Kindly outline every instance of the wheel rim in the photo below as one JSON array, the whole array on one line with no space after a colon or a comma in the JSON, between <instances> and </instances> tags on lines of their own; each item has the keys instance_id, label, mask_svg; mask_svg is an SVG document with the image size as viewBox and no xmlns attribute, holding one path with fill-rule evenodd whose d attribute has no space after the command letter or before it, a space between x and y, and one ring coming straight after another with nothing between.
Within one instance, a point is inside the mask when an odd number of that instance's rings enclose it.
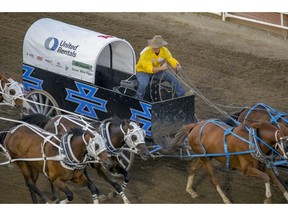
<instances>
[{"instance_id":1,"label":"wheel rim","mask_svg":"<svg viewBox=\"0 0 288 216\"><path fill-rule=\"evenodd\" d=\"M29 105L29 109L28 113L30 114L33 113L37 113L52 117L60 114L61 113L57 108L59 107L57 103L53 97L48 93L44 91L32 91L26 96L27 102Z\"/></svg>"}]
</instances>

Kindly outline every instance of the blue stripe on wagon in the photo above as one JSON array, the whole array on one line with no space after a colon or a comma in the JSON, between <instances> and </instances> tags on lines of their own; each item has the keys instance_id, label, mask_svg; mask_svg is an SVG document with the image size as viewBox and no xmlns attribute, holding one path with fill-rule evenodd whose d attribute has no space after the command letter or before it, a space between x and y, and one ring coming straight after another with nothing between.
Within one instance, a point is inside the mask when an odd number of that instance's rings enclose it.
<instances>
[{"instance_id":1,"label":"blue stripe on wagon","mask_svg":"<svg viewBox=\"0 0 288 216\"><path fill-rule=\"evenodd\" d=\"M24 71L22 78L23 80L22 82L25 90L29 91L34 90L43 90L42 86L43 82L43 80L38 79L31 76L32 72L33 72L34 68L26 65L23 65L22 68Z\"/></svg>"},{"instance_id":2,"label":"blue stripe on wagon","mask_svg":"<svg viewBox=\"0 0 288 216\"><path fill-rule=\"evenodd\" d=\"M102 111L103 112L107 112L106 106L107 102L107 100L105 100L98 98L94 96L97 92L98 88L75 81L75 84L78 90L78 91L66 88L67 96L66 95L66 100L79 104L75 111L75 112L95 119L99 119L95 111L96 110Z\"/></svg>"}]
</instances>

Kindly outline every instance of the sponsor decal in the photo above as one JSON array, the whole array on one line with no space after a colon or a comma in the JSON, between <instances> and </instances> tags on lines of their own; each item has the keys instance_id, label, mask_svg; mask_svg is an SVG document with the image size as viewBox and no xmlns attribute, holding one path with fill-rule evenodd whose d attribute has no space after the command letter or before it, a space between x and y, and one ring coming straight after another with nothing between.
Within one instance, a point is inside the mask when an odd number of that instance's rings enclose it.
<instances>
[{"instance_id":1,"label":"sponsor decal","mask_svg":"<svg viewBox=\"0 0 288 216\"><path fill-rule=\"evenodd\" d=\"M40 61L43 61L43 57L41 56L37 56L37 58L36 59Z\"/></svg>"},{"instance_id":2,"label":"sponsor decal","mask_svg":"<svg viewBox=\"0 0 288 216\"><path fill-rule=\"evenodd\" d=\"M32 58L34 58L34 54L30 53L26 53L26 55Z\"/></svg>"},{"instance_id":3,"label":"sponsor decal","mask_svg":"<svg viewBox=\"0 0 288 216\"><path fill-rule=\"evenodd\" d=\"M56 51L58 53L69 56L74 57L78 56L77 55L77 50L79 47L79 45L75 45L71 43L64 40L61 40L60 44L59 41L57 38L53 37L50 37L45 40L44 47L48 50L52 51Z\"/></svg>"},{"instance_id":4,"label":"sponsor decal","mask_svg":"<svg viewBox=\"0 0 288 216\"><path fill-rule=\"evenodd\" d=\"M38 79L31 76L32 73L34 69L35 68L25 65L22 66L24 72L22 77L23 81L22 82L25 90L29 91L34 90L40 90L44 89L42 87L43 80Z\"/></svg>"},{"instance_id":5,"label":"sponsor decal","mask_svg":"<svg viewBox=\"0 0 288 216\"><path fill-rule=\"evenodd\" d=\"M72 63L73 66L81 67L82 68L92 71L92 65L91 65L81 62L73 60Z\"/></svg>"},{"instance_id":6,"label":"sponsor decal","mask_svg":"<svg viewBox=\"0 0 288 216\"><path fill-rule=\"evenodd\" d=\"M98 88L91 86L75 81L75 84L77 88L77 91L67 88L66 89L67 94L66 99L67 100L75 103L79 105L78 106L75 111L75 112L80 114L83 115L94 118L94 119L98 119L98 117L95 111L95 110L103 112L107 112L106 105L108 100L104 100L100 98L98 98L94 96L98 90Z\"/></svg>"},{"instance_id":7,"label":"sponsor decal","mask_svg":"<svg viewBox=\"0 0 288 216\"><path fill-rule=\"evenodd\" d=\"M152 119L151 110L151 105L140 101L139 102L142 108L142 111L130 108L132 114L130 118L131 120L136 121L137 117L139 118L139 123L143 124L143 127L142 127L146 132L147 135L150 136L152 135L151 130L151 117Z\"/></svg>"},{"instance_id":8,"label":"sponsor decal","mask_svg":"<svg viewBox=\"0 0 288 216\"><path fill-rule=\"evenodd\" d=\"M105 38L103 39L113 38L113 36L107 35L100 35L97 37Z\"/></svg>"},{"instance_id":9,"label":"sponsor decal","mask_svg":"<svg viewBox=\"0 0 288 216\"><path fill-rule=\"evenodd\" d=\"M46 62L50 64L53 65L53 61L51 60L45 59L45 63Z\"/></svg>"},{"instance_id":10,"label":"sponsor decal","mask_svg":"<svg viewBox=\"0 0 288 216\"><path fill-rule=\"evenodd\" d=\"M56 67L63 68L60 62L57 62L56 65Z\"/></svg>"}]
</instances>

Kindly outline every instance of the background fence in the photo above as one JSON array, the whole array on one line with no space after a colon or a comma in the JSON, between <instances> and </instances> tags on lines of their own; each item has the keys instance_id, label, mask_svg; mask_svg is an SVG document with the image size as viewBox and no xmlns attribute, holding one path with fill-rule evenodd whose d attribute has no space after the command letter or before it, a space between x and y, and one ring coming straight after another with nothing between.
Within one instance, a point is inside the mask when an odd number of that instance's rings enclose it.
<instances>
[{"instance_id":1,"label":"background fence","mask_svg":"<svg viewBox=\"0 0 288 216\"><path fill-rule=\"evenodd\" d=\"M222 19L224 21L229 21L261 29L269 32L273 34L276 34L281 36L285 39L287 39L288 33L288 13L286 12L232 12L216 12L214 13L209 13L215 15Z\"/></svg>"}]
</instances>

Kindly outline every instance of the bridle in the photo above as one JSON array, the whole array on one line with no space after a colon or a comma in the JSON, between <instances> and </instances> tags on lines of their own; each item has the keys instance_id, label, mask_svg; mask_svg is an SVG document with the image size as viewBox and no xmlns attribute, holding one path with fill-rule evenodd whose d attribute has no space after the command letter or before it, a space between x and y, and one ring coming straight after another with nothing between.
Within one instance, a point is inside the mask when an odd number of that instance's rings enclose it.
<instances>
[{"instance_id":1,"label":"bridle","mask_svg":"<svg viewBox=\"0 0 288 216\"><path fill-rule=\"evenodd\" d=\"M278 148L279 149L281 150L283 154L282 156L286 159L288 159L288 150L287 146L288 136L280 137L280 140L278 140L277 135L279 132L279 130L277 130L275 134L275 141L276 139L275 149L279 152Z\"/></svg>"},{"instance_id":2,"label":"bridle","mask_svg":"<svg viewBox=\"0 0 288 216\"><path fill-rule=\"evenodd\" d=\"M136 149L139 144L145 143L145 138L146 134L145 130L141 128L134 122L130 122L128 126L127 132L124 131L123 127L123 123L119 126L124 138L123 139L123 140L127 145L129 148L125 150L139 154L140 150ZM107 141L106 144L108 152L112 155L116 155L120 153L123 149L124 148L115 148L111 140L109 129L111 122L102 122L100 126L100 132L103 137L105 137L106 141ZM129 128L130 125L131 128Z\"/></svg>"},{"instance_id":3,"label":"bridle","mask_svg":"<svg viewBox=\"0 0 288 216\"><path fill-rule=\"evenodd\" d=\"M139 153L139 149L138 151L137 147L140 144L145 144L145 140L146 132L143 128L139 127L135 122L130 122L128 128L126 134L123 128L123 124L120 125L120 129L122 132L124 136L124 142L131 148L138 153ZM129 128L130 125L131 128Z\"/></svg>"},{"instance_id":4,"label":"bridle","mask_svg":"<svg viewBox=\"0 0 288 216\"><path fill-rule=\"evenodd\" d=\"M3 98L5 103L12 106L16 106L15 100L18 99L24 99L23 87L17 82L10 78L6 80L10 81L7 83L5 83L2 81L4 80L0 80L0 90L2 93ZM13 89L14 91L14 92L12 91Z\"/></svg>"}]
</instances>

